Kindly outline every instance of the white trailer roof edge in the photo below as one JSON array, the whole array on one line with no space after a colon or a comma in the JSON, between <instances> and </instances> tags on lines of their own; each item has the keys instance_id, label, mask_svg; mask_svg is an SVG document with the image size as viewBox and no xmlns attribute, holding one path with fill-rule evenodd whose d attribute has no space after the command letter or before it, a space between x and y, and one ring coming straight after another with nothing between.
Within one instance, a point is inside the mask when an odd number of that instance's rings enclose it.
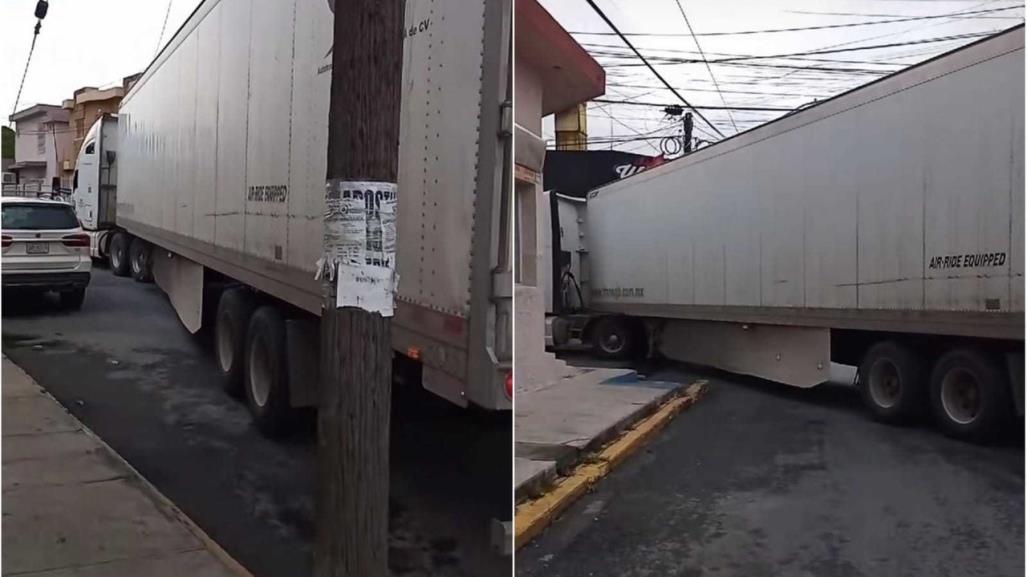
<instances>
[{"instance_id":1,"label":"white trailer roof edge","mask_svg":"<svg viewBox=\"0 0 1027 577\"><path fill-rule=\"evenodd\" d=\"M139 78L120 101L119 107L131 100L137 91L145 84L189 34L203 20L203 16L219 4L222 0L201 0L194 9L170 38L144 70Z\"/></svg>"},{"instance_id":2,"label":"white trailer roof edge","mask_svg":"<svg viewBox=\"0 0 1027 577\"><path fill-rule=\"evenodd\" d=\"M683 169L719 156L800 128L942 76L1001 56L1024 48L1024 23L956 48L833 96L800 111L791 113L741 132L687 155L624 179L618 180L592 190L586 196L590 199L601 194L608 194L639 185L648 180ZM880 95L876 98L858 101L851 106L845 106L842 101L854 95L881 86L890 81L916 73L960 53L968 54L987 43L994 43L995 51L986 53L958 68L926 78L919 82ZM1000 46L1012 39L1012 47Z\"/></svg>"}]
</instances>

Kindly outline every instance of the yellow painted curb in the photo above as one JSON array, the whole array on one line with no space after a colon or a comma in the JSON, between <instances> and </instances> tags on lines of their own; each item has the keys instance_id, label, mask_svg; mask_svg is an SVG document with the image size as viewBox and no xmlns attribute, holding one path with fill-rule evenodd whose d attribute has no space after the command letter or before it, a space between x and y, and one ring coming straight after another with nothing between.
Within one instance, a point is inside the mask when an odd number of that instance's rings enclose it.
<instances>
[{"instance_id":1,"label":"yellow painted curb","mask_svg":"<svg viewBox=\"0 0 1027 577\"><path fill-rule=\"evenodd\" d=\"M515 521L515 550L532 540L571 504L583 495L598 481L633 454L673 419L677 414L697 401L705 393L707 381L700 380L689 385L683 394L672 398L651 415L640 421L581 465L577 466L572 473L559 479L551 490L541 497L524 503L516 508Z\"/></svg>"}]
</instances>

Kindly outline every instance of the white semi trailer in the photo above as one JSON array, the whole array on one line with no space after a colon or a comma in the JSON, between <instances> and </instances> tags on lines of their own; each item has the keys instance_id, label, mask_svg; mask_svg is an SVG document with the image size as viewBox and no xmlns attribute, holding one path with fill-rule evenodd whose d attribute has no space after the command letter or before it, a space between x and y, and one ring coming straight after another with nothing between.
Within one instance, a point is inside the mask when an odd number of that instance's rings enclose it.
<instances>
[{"instance_id":1,"label":"white semi trailer","mask_svg":"<svg viewBox=\"0 0 1027 577\"><path fill-rule=\"evenodd\" d=\"M281 429L294 408L315 405L322 288L314 276L322 249L334 4L329 0L206 0L200 4L123 99L117 117L103 117L86 138L79 157L74 199L84 224L96 235L97 258L108 258L114 273L158 282L189 331L214 323L217 361L229 392L244 393L259 428L271 434ZM425 387L456 404L503 411L511 406L510 192L510 0L408 0L404 46L397 235L398 292L392 334L404 374L411 369ZM280 344L267 359L250 359L266 348L247 345L257 339Z\"/></svg>"},{"instance_id":2,"label":"white semi trailer","mask_svg":"<svg viewBox=\"0 0 1027 577\"><path fill-rule=\"evenodd\" d=\"M558 347L579 338L603 354L618 355L640 344L671 358L806 388L827 381L831 361L859 366L858 381L867 408L880 419L901 422L931 410L940 426L955 437L985 438L1023 410L1024 315L1024 28L1018 27L925 62L642 173L589 192L587 203L551 196L554 316L548 319L549 335Z\"/></svg>"}]
</instances>

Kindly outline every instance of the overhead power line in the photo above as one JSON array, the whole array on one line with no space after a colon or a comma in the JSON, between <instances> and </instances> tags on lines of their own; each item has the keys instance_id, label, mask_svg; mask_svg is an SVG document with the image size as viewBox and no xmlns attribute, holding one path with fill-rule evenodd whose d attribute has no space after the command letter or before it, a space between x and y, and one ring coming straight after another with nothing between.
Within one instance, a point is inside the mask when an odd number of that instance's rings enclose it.
<instances>
[{"instance_id":1,"label":"overhead power line","mask_svg":"<svg viewBox=\"0 0 1027 577\"><path fill-rule=\"evenodd\" d=\"M888 62L884 61L900 57L892 56L871 60L857 60L834 58L813 58L796 56L794 57L782 57L783 60L796 60L812 62L835 64L872 65L887 66L907 66L907 64ZM604 55L608 50L612 55L617 51L621 51L619 55L630 56L625 47L618 44L610 44L582 42L581 46L589 50L590 54ZM640 47L639 49L648 52L656 52L689 55L698 55L697 51L655 47ZM708 56L733 57L748 56L744 54L713 52L705 51ZM819 50L836 47L830 46L814 49Z\"/></svg>"},{"instance_id":2,"label":"overhead power line","mask_svg":"<svg viewBox=\"0 0 1027 577\"><path fill-rule=\"evenodd\" d=\"M711 61L715 63L739 61L758 59L770 59L793 56L832 54L837 53L879 49L942 42L991 36L1003 30L991 30L977 33L970 33L893 43L821 50L773 55L749 56L744 56L720 59Z\"/></svg>"},{"instance_id":3,"label":"overhead power line","mask_svg":"<svg viewBox=\"0 0 1027 577\"><path fill-rule=\"evenodd\" d=\"M35 8L34 15L37 19L33 32L33 36L23 72L12 111L12 115L17 111L20 98L24 85L36 42L41 29L41 24L48 11L48 2L44 0L40 0Z\"/></svg>"},{"instance_id":4,"label":"overhead power line","mask_svg":"<svg viewBox=\"0 0 1027 577\"><path fill-rule=\"evenodd\" d=\"M639 59L643 61L652 73L684 104L695 111L697 116L703 120L708 125L723 139L724 134L717 128L704 116L689 103L646 59L619 30L607 16L598 6L594 0L585 0L600 17L621 39L635 54Z\"/></svg>"},{"instance_id":5,"label":"overhead power line","mask_svg":"<svg viewBox=\"0 0 1027 577\"><path fill-rule=\"evenodd\" d=\"M720 92L720 87L698 40L685 11L681 0L675 0L681 14L691 35L693 40L705 66L724 106L728 106L722 92ZM736 134L738 132L738 128L731 113L727 113Z\"/></svg>"},{"instance_id":6,"label":"overhead power line","mask_svg":"<svg viewBox=\"0 0 1027 577\"><path fill-rule=\"evenodd\" d=\"M749 106L724 106L702 105L693 105L689 104L689 108L695 111L702 110L744 111L788 112L794 110L794 108L788 107L771 107ZM605 104L617 104L656 107L664 107L662 108L678 106L674 104L645 102L630 100L594 99L590 102Z\"/></svg>"},{"instance_id":7,"label":"overhead power line","mask_svg":"<svg viewBox=\"0 0 1027 577\"><path fill-rule=\"evenodd\" d=\"M919 30L936 27L951 22L960 11L944 13L942 18L923 24L919 24L908 27L904 27L900 30L846 41L822 46L814 49L818 51L862 44L870 41L893 37ZM904 51L904 55L898 56L900 58L937 53L940 49L939 45L927 45L926 51L923 46L915 48L911 51ZM770 82L779 85L800 71L791 71L770 80ZM977 10L994 4L1000 0L987 0L974 3L968 10ZM883 59L893 59L892 55ZM942 44L950 45L951 41Z\"/></svg>"},{"instance_id":8,"label":"overhead power line","mask_svg":"<svg viewBox=\"0 0 1027 577\"><path fill-rule=\"evenodd\" d=\"M871 21L811 26L770 29L734 31L696 33L694 36L709 37L783 33L867 26L945 18L961 17L1020 9L1023 6L1010 6L1001 8L919 16L899 17ZM625 32L624 36L635 37L685 37L691 35L682 33L655 33ZM594 32L576 31L570 33L577 35L602 36L612 36L616 34L609 32ZM805 14L839 15L848 16L875 16L846 13L795 12Z\"/></svg>"},{"instance_id":9,"label":"overhead power line","mask_svg":"<svg viewBox=\"0 0 1027 577\"><path fill-rule=\"evenodd\" d=\"M806 93L790 92L745 91L743 90L723 90L724 93L754 96L769 96L792 97L817 98L826 98L828 95L815 95ZM608 82L606 87L645 89L665 89L661 86L641 84L635 84L615 82ZM696 88L689 88L690 91L697 92L718 92L715 90Z\"/></svg>"},{"instance_id":10,"label":"overhead power line","mask_svg":"<svg viewBox=\"0 0 1027 577\"><path fill-rule=\"evenodd\" d=\"M155 58L159 53L161 49L162 45L163 38L166 28L171 7L173 0L168 0L166 10L157 44L154 55Z\"/></svg>"},{"instance_id":11,"label":"overhead power line","mask_svg":"<svg viewBox=\"0 0 1027 577\"><path fill-rule=\"evenodd\" d=\"M985 32L971 33L893 43L843 48L828 49L790 53L763 55L740 55L710 60L708 62L714 64L721 64L741 62L753 60L781 59L800 56L807 56L880 49L932 43L947 42L957 40L979 38L994 35L1004 30L990 30ZM687 64L704 62L700 59L678 58L680 59L653 57L656 59L671 64ZM622 64L618 66L628 66L631 64ZM651 67L646 59L645 64ZM816 67L811 70L822 70ZM640 55L637 50L634 50L636 54Z\"/></svg>"},{"instance_id":12,"label":"overhead power line","mask_svg":"<svg viewBox=\"0 0 1027 577\"><path fill-rule=\"evenodd\" d=\"M710 63L745 68L766 68L829 73L834 74L838 73L857 74L888 74L895 70L849 67L837 67L810 65L789 64L715 60L706 60L661 56L650 56L651 61L675 65L704 63L708 67ZM630 58L629 54L619 54L600 52L591 52L593 56L600 58ZM634 67L643 65L636 62L613 62L603 67ZM742 58L761 58L757 56L741 57ZM716 84L715 78L712 83Z\"/></svg>"}]
</instances>

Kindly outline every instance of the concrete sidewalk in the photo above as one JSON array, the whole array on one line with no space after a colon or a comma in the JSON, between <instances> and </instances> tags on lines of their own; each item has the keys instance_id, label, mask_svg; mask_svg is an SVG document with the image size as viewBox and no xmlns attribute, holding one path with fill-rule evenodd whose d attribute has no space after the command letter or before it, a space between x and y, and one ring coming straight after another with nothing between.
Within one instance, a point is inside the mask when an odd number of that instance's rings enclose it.
<instances>
[{"instance_id":1,"label":"concrete sidewalk","mask_svg":"<svg viewBox=\"0 0 1027 577\"><path fill-rule=\"evenodd\" d=\"M671 397L683 390L687 383L654 382L639 379L635 371L624 369L576 369L574 373L543 386L518 390L515 411L516 442L515 449L515 496L517 501L540 494L560 475L576 464L588 453L597 449L650 413Z\"/></svg>"},{"instance_id":2,"label":"concrete sidewalk","mask_svg":"<svg viewBox=\"0 0 1027 577\"><path fill-rule=\"evenodd\" d=\"M250 575L107 446L87 429L9 359L2 357L2 575L61 577L81 576L96 577L238 577Z\"/></svg>"}]
</instances>

